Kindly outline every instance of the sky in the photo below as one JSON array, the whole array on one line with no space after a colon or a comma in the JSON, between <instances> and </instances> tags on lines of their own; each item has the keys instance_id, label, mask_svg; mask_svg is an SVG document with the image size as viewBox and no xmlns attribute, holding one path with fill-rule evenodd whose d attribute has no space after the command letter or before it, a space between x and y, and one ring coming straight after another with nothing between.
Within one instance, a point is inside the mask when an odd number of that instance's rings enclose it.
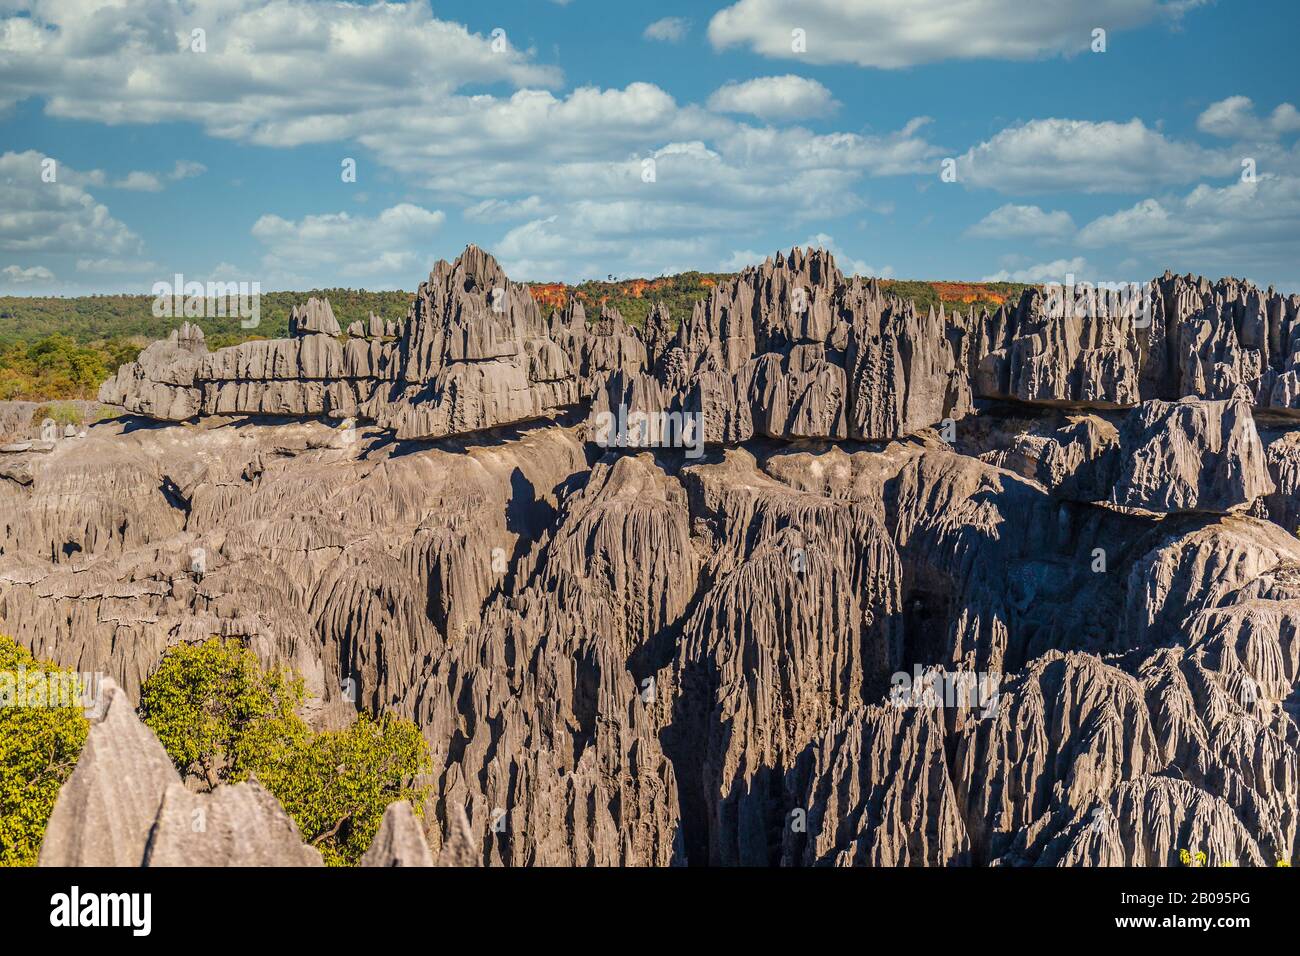
<instances>
[{"instance_id":1,"label":"sky","mask_svg":"<svg viewBox=\"0 0 1300 956\"><path fill-rule=\"evenodd\" d=\"M1300 88L1294 58L1300 3L1287 0L754 0L639 3L620 0L328 3L305 0L0 0L0 295L148 292L160 280L259 282L262 291L321 288L414 289L438 258L452 259L471 241L494 253L514 280L570 281L740 269L793 245L827 247L846 273L932 280L1140 281L1165 271L1238 276L1300 292Z\"/></svg>"}]
</instances>

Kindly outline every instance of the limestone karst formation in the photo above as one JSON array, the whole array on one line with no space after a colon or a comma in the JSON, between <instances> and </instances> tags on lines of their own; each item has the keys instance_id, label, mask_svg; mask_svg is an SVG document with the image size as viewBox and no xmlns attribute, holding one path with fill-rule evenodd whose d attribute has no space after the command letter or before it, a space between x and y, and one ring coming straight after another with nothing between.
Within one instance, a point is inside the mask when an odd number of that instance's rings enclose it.
<instances>
[{"instance_id":1,"label":"limestone karst formation","mask_svg":"<svg viewBox=\"0 0 1300 956\"><path fill-rule=\"evenodd\" d=\"M208 350L199 327L185 323L105 384L99 398L127 413L78 436L0 454L0 629L64 665L109 675L129 703L168 645L216 634L244 639L263 659L291 664L305 676L315 722L346 720L354 704L415 719L435 754L426 821L394 804L366 860L381 865L1176 865L1181 848L1243 866L1295 859L1300 839L1300 296L1168 274L1152 282L1149 309L1058 313L1040 289L994 312L922 312L870 280L844 278L827 252L792 250L719 286L687 316L656 306L642 329L607 307L590 317L576 301L547 315L486 253L471 246L455 263L439 262L400 323L376 318L341 329L324 300L294 310L290 338ZM277 804L252 783L199 796L178 788L147 730L110 704L56 808L43 862L311 863ZM188 850L168 832L201 799L219 823L209 844ZM129 806L112 836L82 834L77 822ZM128 786L111 769L126 760L136 769Z\"/></svg>"},{"instance_id":2,"label":"limestone karst formation","mask_svg":"<svg viewBox=\"0 0 1300 956\"><path fill-rule=\"evenodd\" d=\"M254 780L196 793L186 787L157 738L136 716L128 696L110 679L104 680L86 744L70 778L61 790L48 825L38 861L39 866L323 866L320 852L304 843L294 823L275 798ZM377 867L475 865L463 852L466 825L462 817L452 819L452 842L435 858L409 802L392 802L361 865Z\"/></svg>"}]
</instances>

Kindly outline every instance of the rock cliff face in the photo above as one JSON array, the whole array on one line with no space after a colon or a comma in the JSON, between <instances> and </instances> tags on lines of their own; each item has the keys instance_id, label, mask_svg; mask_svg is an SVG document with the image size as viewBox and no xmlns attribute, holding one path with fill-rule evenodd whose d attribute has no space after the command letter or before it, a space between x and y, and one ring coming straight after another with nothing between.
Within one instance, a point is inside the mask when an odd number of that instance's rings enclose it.
<instances>
[{"instance_id":1,"label":"rock cliff face","mask_svg":"<svg viewBox=\"0 0 1300 956\"><path fill-rule=\"evenodd\" d=\"M1140 313L1117 301L1066 311L1040 290L995 313L922 313L869 281L844 279L826 252L793 250L720 286L687 317L656 305L642 330L607 308L592 319L575 302L546 316L485 252L470 247L454 264L438 263L401 324L372 319L342 330L324 301L294 310L289 339L208 351L198 328L186 324L105 385L102 397L130 414L44 448L0 453L0 629L62 664L107 674L119 685L56 809L42 862L313 862L255 785L198 797L177 789L127 704L169 644L220 634L242 638L264 658L291 664L306 676L314 722L344 721L355 707L393 710L418 722L435 754L427 822L390 806L367 865L1176 865L1182 848L1241 865L1270 865L1300 850L1300 523L1292 499L1300 471L1288 377L1300 374L1296 301L1233 280L1157 279ZM74 821L129 802L120 833L98 846ZM174 837L199 800L214 823L201 846ZM139 795L98 767L136 760ZM264 836L246 844L230 820Z\"/></svg>"}]
</instances>

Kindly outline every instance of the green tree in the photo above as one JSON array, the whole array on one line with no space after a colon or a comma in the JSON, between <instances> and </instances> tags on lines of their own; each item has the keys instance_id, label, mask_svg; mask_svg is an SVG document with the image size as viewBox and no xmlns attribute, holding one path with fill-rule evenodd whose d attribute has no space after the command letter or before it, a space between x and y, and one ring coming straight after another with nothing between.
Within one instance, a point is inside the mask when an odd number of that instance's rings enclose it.
<instances>
[{"instance_id":1,"label":"green tree","mask_svg":"<svg viewBox=\"0 0 1300 956\"><path fill-rule=\"evenodd\" d=\"M282 669L264 669L253 652L238 641L215 638L198 645L177 645L166 652L157 670L143 683L139 713L146 724L151 727L182 774L196 778L210 790L219 784L245 780L256 763L274 755L276 748L290 746L310 733L296 712L303 699L303 682Z\"/></svg>"},{"instance_id":2,"label":"green tree","mask_svg":"<svg viewBox=\"0 0 1300 956\"><path fill-rule=\"evenodd\" d=\"M307 842L317 847L328 866L356 864L378 831L385 808L393 801L406 799L422 814L425 791L413 783L418 775L428 770L430 761L428 745L413 722L386 714L374 719L362 713L352 725L341 731L323 731L302 744L279 751L280 756L257 767L257 778L275 795L297 823Z\"/></svg>"},{"instance_id":3,"label":"green tree","mask_svg":"<svg viewBox=\"0 0 1300 956\"><path fill-rule=\"evenodd\" d=\"M11 638L0 635L0 866L34 866L46 827L61 786L71 774L88 733L88 723L83 710L80 685L73 673L38 659Z\"/></svg>"},{"instance_id":4,"label":"green tree","mask_svg":"<svg viewBox=\"0 0 1300 956\"><path fill-rule=\"evenodd\" d=\"M362 713L347 729L314 733L295 712L303 700L302 680L284 670L262 667L255 654L238 641L214 638L200 645L180 645L169 650L141 690L141 716L156 734L180 771L209 787L255 778L282 803L306 841L315 846L329 865L355 864L374 838L388 803L406 798L420 812L426 794L414 781L431 766L429 748L413 722L385 714L376 719Z\"/></svg>"}]
</instances>

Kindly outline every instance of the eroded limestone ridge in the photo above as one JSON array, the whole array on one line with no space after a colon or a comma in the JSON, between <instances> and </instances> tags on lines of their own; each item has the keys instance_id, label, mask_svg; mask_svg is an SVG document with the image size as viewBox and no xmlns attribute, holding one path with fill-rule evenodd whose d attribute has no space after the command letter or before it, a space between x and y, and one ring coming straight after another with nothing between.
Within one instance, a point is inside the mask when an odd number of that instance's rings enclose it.
<instances>
[{"instance_id":1,"label":"eroded limestone ridge","mask_svg":"<svg viewBox=\"0 0 1300 956\"><path fill-rule=\"evenodd\" d=\"M1241 435L1243 404L1162 405L1173 431L1166 455L1107 457L1126 430L1100 415L1048 410L1034 418L981 415L964 422L954 445L929 429L890 444L749 442L690 461L677 451L593 450L578 425L545 424L484 443L402 450L374 427L348 445L326 424L185 424L143 429L108 422L33 459L30 483L0 482L7 523L0 562L0 627L64 664L108 674L118 682L53 815L43 859L70 862L308 863L280 810L252 785L199 796L188 793L129 703L168 645L218 634L244 639L266 662L289 663L307 676L312 721L345 720L357 705L415 719L434 752L427 855L405 810L391 809L366 861L395 865L442 859L491 865L850 864L907 865L1176 864L1179 849L1205 851L1211 861L1270 865L1298 850L1300 743L1293 704L1300 684L1300 549L1287 511L1271 511L1264 457L1242 452L1234 479L1219 458ZM201 800L209 835L195 844L184 826ZM953 674L974 678L977 700L951 694ZM1148 486L1142 509L1112 500Z\"/></svg>"},{"instance_id":2,"label":"eroded limestone ridge","mask_svg":"<svg viewBox=\"0 0 1300 956\"><path fill-rule=\"evenodd\" d=\"M590 400L593 415L623 406L631 412L698 413L708 442L735 443L755 437L887 440L971 411L977 398L1108 408L1187 397L1241 402L1282 413L1300 413L1300 295L1283 296L1231 278L1218 281L1166 274L1124 298L1117 290L1079 299L1069 290L1057 300L1037 289L994 311L918 311L913 303L885 294L876 280L843 277L829 252L796 249L748 269L679 317L656 305L644 329L628 327L616 310L606 308L591 322L577 301L545 318L525 287L512 283L491 255L472 245L453 263L440 261L418 291L404 322L357 321L341 332L328 303L313 299L292 313L289 339L249 342L208 353L201 330L188 323L149 348L102 387L100 400L162 421L231 414L362 417L405 439L433 439L531 420Z\"/></svg>"},{"instance_id":3,"label":"eroded limestone ridge","mask_svg":"<svg viewBox=\"0 0 1300 956\"><path fill-rule=\"evenodd\" d=\"M153 347L112 384L147 407L201 410L160 427L143 411L43 447L0 456L0 628L62 665L109 674L132 700L168 645L223 634L305 675L312 722L331 725L363 706L415 720L432 748L429 855L485 865L1177 865L1179 850L1206 853L1210 864L1271 865L1300 852L1300 427L1271 398L1289 374L1297 302L1241 285L1165 276L1144 325L1124 315L1053 318L1041 292L992 314L920 313L863 279L846 282L823 252L778 257L724 285L675 327L661 306L638 331L606 309L591 322L577 304L545 317L482 251L437 267L400 328L373 321L340 343L323 302L296 313L293 338L207 353L192 327ZM619 405L700 411L710 445L696 458L681 448L599 447L592 417ZM123 820L130 831L94 859L135 859L142 833L167 822L167 766ZM392 807L367 860L427 861L406 811ZM121 749L96 729L64 796L95 820L87 776ZM304 355L373 353L382 376L303 377ZM341 404L276 422L260 417L270 396L339 395ZM50 847L81 844L62 798ZM202 414L225 393L252 396L241 414ZM263 805L247 794L212 798L236 816ZM235 859L234 834L201 859ZM134 752L150 747L122 722Z\"/></svg>"}]
</instances>

